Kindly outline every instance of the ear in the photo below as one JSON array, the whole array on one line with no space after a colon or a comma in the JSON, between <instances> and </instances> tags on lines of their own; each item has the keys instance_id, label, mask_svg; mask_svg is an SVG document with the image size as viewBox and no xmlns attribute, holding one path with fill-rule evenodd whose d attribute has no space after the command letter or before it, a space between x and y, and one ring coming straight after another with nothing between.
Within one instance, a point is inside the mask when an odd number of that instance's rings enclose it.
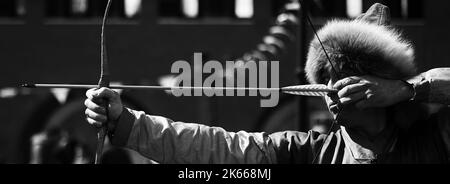
<instances>
[{"instance_id":1,"label":"ear","mask_svg":"<svg viewBox=\"0 0 450 184\"><path fill-rule=\"evenodd\" d=\"M361 15L354 20L357 21L362 21L382 26L389 26L391 21L390 11L389 7L379 3L375 3L375 4L371 6L367 12Z\"/></svg>"}]
</instances>

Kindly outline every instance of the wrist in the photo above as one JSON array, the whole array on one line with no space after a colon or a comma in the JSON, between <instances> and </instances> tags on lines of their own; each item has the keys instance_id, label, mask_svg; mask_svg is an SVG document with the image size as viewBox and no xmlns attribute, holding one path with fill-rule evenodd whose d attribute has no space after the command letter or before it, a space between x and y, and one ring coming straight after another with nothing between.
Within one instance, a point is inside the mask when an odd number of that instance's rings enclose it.
<instances>
[{"instance_id":1,"label":"wrist","mask_svg":"<svg viewBox=\"0 0 450 184\"><path fill-rule=\"evenodd\" d=\"M136 118L132 112L128 109L125 107L123 107L123 110L121 115L120 115L118 120L114 122L114 124L113 131L109 131L109 136L111 140L111 143L116 146L122 147L126 145L132 129L135 122Z\"/></svg>"},{"instance_id":2,"label":"wrist","mask_svg":"<svg viewBox=\"0 0 450 184\"><path fill-rule=\"evenodd\" d=\"M110 118L112 118L112 121L118 121L123 113L124 112L124 108L126 107L120 106L122 107L118 108L116 113L113 113L116 115Z\"/></svg>"},{"instance_id":3,"label":"wrist","mask_svg":"<svg viewBox=\"0 0 450 184\"><path fill-rule=\"evenodd\" d=\"M415 89L413 85L406 81L402 80L400 80L400 85L401 85L400 89L402 100L407 101L413 101L415 99L416 95Z\"/></svg>"},{"instance_id":4,"label":"wrist","mask_svg":"<svg viewBox=\"0 0 450 184\"><path fill-rule=\"evenodd\" d=\"M120 118L122 115L124 111L125 107L124 107L120 108L120 109L117 114L119 115L116 115L118 116L112 117L112 119L108 125L108 128L109 132L114 132L116 128L118 123L119 123Z\"/></svg>"},{"instance_id":5,"label":"wrist","mask_svg":"<svg viewBox=\"0 0 450 184\"><path fill-rule=\"evenodd\" d=\"M430 90L430 81L426 79L424 75L419 75L412 78L407 80L407 81L413 88L414 92L414 96L412 100L419 102L429 102Z\"/></svg>"}]
</instances>

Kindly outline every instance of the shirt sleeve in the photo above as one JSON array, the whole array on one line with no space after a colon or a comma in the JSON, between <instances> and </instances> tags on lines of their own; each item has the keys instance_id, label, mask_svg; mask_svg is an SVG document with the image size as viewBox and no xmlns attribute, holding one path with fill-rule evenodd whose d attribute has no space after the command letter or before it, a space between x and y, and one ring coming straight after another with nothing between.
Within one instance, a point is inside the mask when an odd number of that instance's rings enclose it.
<instances>
[{"instance_id":1,"label":"shirt sleeve","mask_svg":"<svg viewBox=\"0 0 450 184\"><path fill-rule=\"evenodd\" d=\"M413 85L416 93L414 99L415 101L431 103L436 103L444 105L450 105L450 68L437 68L423 73L418 76L407 81Z\"/></svg>"},{"instance_id":2,"label":"shirt sleeve","mask_svg":"<svg viewBox=\"0 0 450 184\"><path fill-rule=\"evenodd\" d=\"M440 104L446 106L450 106L450 68L437 68L426 72L416 77L409 80L408 82L413 85L416 93L414 100L418 102L422 102ZM448 107L441 108L439 107L437 112L438 122L438 128L447 152L447 155L450 155L450 111Z\"/></svg>"},{"instance_id":3,"label":"shirt sleeve","mask_svg":"<svg viewBox=\"0 0 450 184\"><path fill-rule=\"evenodd\" d=\"M312 153L312 148L323 142L319 139L319 134L312 131L306 133L290 131L275 133L270 135L265 133L250 133L242 131L236 133L228 132L221 128L215 127L210 127L198 124L176 122L164 117L147 115L143 112L136 111L126 108L118 121L115 129L110 136L113 145L128 148L136 151L146 157L159 163L168 164L265 164L288 163L310 163Z\"/></svg>"},{"instance_id":4,"label":"shirt sleeve","mask_svg":"<svg viewBox=\"0 0 450 184\"><path fill-rule=\"evenodd\" d=\"M262 133L248 133L243 131L235 133L228 132L221 128L211 127L198 124L175 122L169 119L163 117L147 115L143 112L126 109L120 118L117 124L113 135L110 135L113 144L117 146L129 148L159 163L168 164L205 164L209 163L220 164L272 164L277 162L274 146L268 134Z\"/></svg>"}]
</instances>

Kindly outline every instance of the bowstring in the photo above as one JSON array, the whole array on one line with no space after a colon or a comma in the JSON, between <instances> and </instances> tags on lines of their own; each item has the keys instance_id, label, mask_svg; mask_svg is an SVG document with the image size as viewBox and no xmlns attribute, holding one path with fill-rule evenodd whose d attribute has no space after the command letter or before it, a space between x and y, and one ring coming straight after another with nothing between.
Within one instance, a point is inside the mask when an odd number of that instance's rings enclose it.
<instances>
[{"instance_id":1,"label":"bowstring","mask_svg":"<svg viewBox=\"0 0 450 184\"><path fill-rule=\"evenodd\" d=\"M319 36L315 27L310 17L306 11L304 15L311 28L323 51L331 67L334 74L339 78L341 77L334 66L328 53L322 41ZM338 99L338 112L336 113L336 117L333 121L330 127L322 144L315 154L313 159L312 164L316 164L317 159L321 152L323 148L325 143L328 139L332 132L334 128L334 126L338 124L337 120L339 119L340 111L339 105L340 103ZM302 9L305 10L304 6L305 4L303 0L299 0Z\"/></svg>"}]
</instances>

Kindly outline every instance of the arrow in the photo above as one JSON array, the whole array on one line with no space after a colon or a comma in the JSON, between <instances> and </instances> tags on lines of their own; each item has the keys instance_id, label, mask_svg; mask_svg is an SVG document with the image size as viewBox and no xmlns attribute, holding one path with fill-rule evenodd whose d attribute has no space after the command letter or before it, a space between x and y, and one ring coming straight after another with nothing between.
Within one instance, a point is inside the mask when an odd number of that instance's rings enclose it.
<instances>
[{"instance_id":1,"label":"arrow","mask_svg":"<svg viewBox=\"0 0 450 184\"><path fill-rule=\"evenodd\" d=\"M211 90L231 90L240 91L238 90L247 91L278 91L289 94L293 95L306 96L324 96L330 93L335 93L339 92L335 89L330 88L325 85L305 85L291 86L280 88L255 88L233 87L174 87L152 86L126 85L112 85L108 87L111 89L134 90L159 90L163 91L186 90L202 90L206 91ZM77 85L69 84L25 84L21 87L28 88L47 88L52 89L56 88L73 89L90 89L99 87L96 85L89 85L75 84Z\"/></svg>"}]
</instances>

